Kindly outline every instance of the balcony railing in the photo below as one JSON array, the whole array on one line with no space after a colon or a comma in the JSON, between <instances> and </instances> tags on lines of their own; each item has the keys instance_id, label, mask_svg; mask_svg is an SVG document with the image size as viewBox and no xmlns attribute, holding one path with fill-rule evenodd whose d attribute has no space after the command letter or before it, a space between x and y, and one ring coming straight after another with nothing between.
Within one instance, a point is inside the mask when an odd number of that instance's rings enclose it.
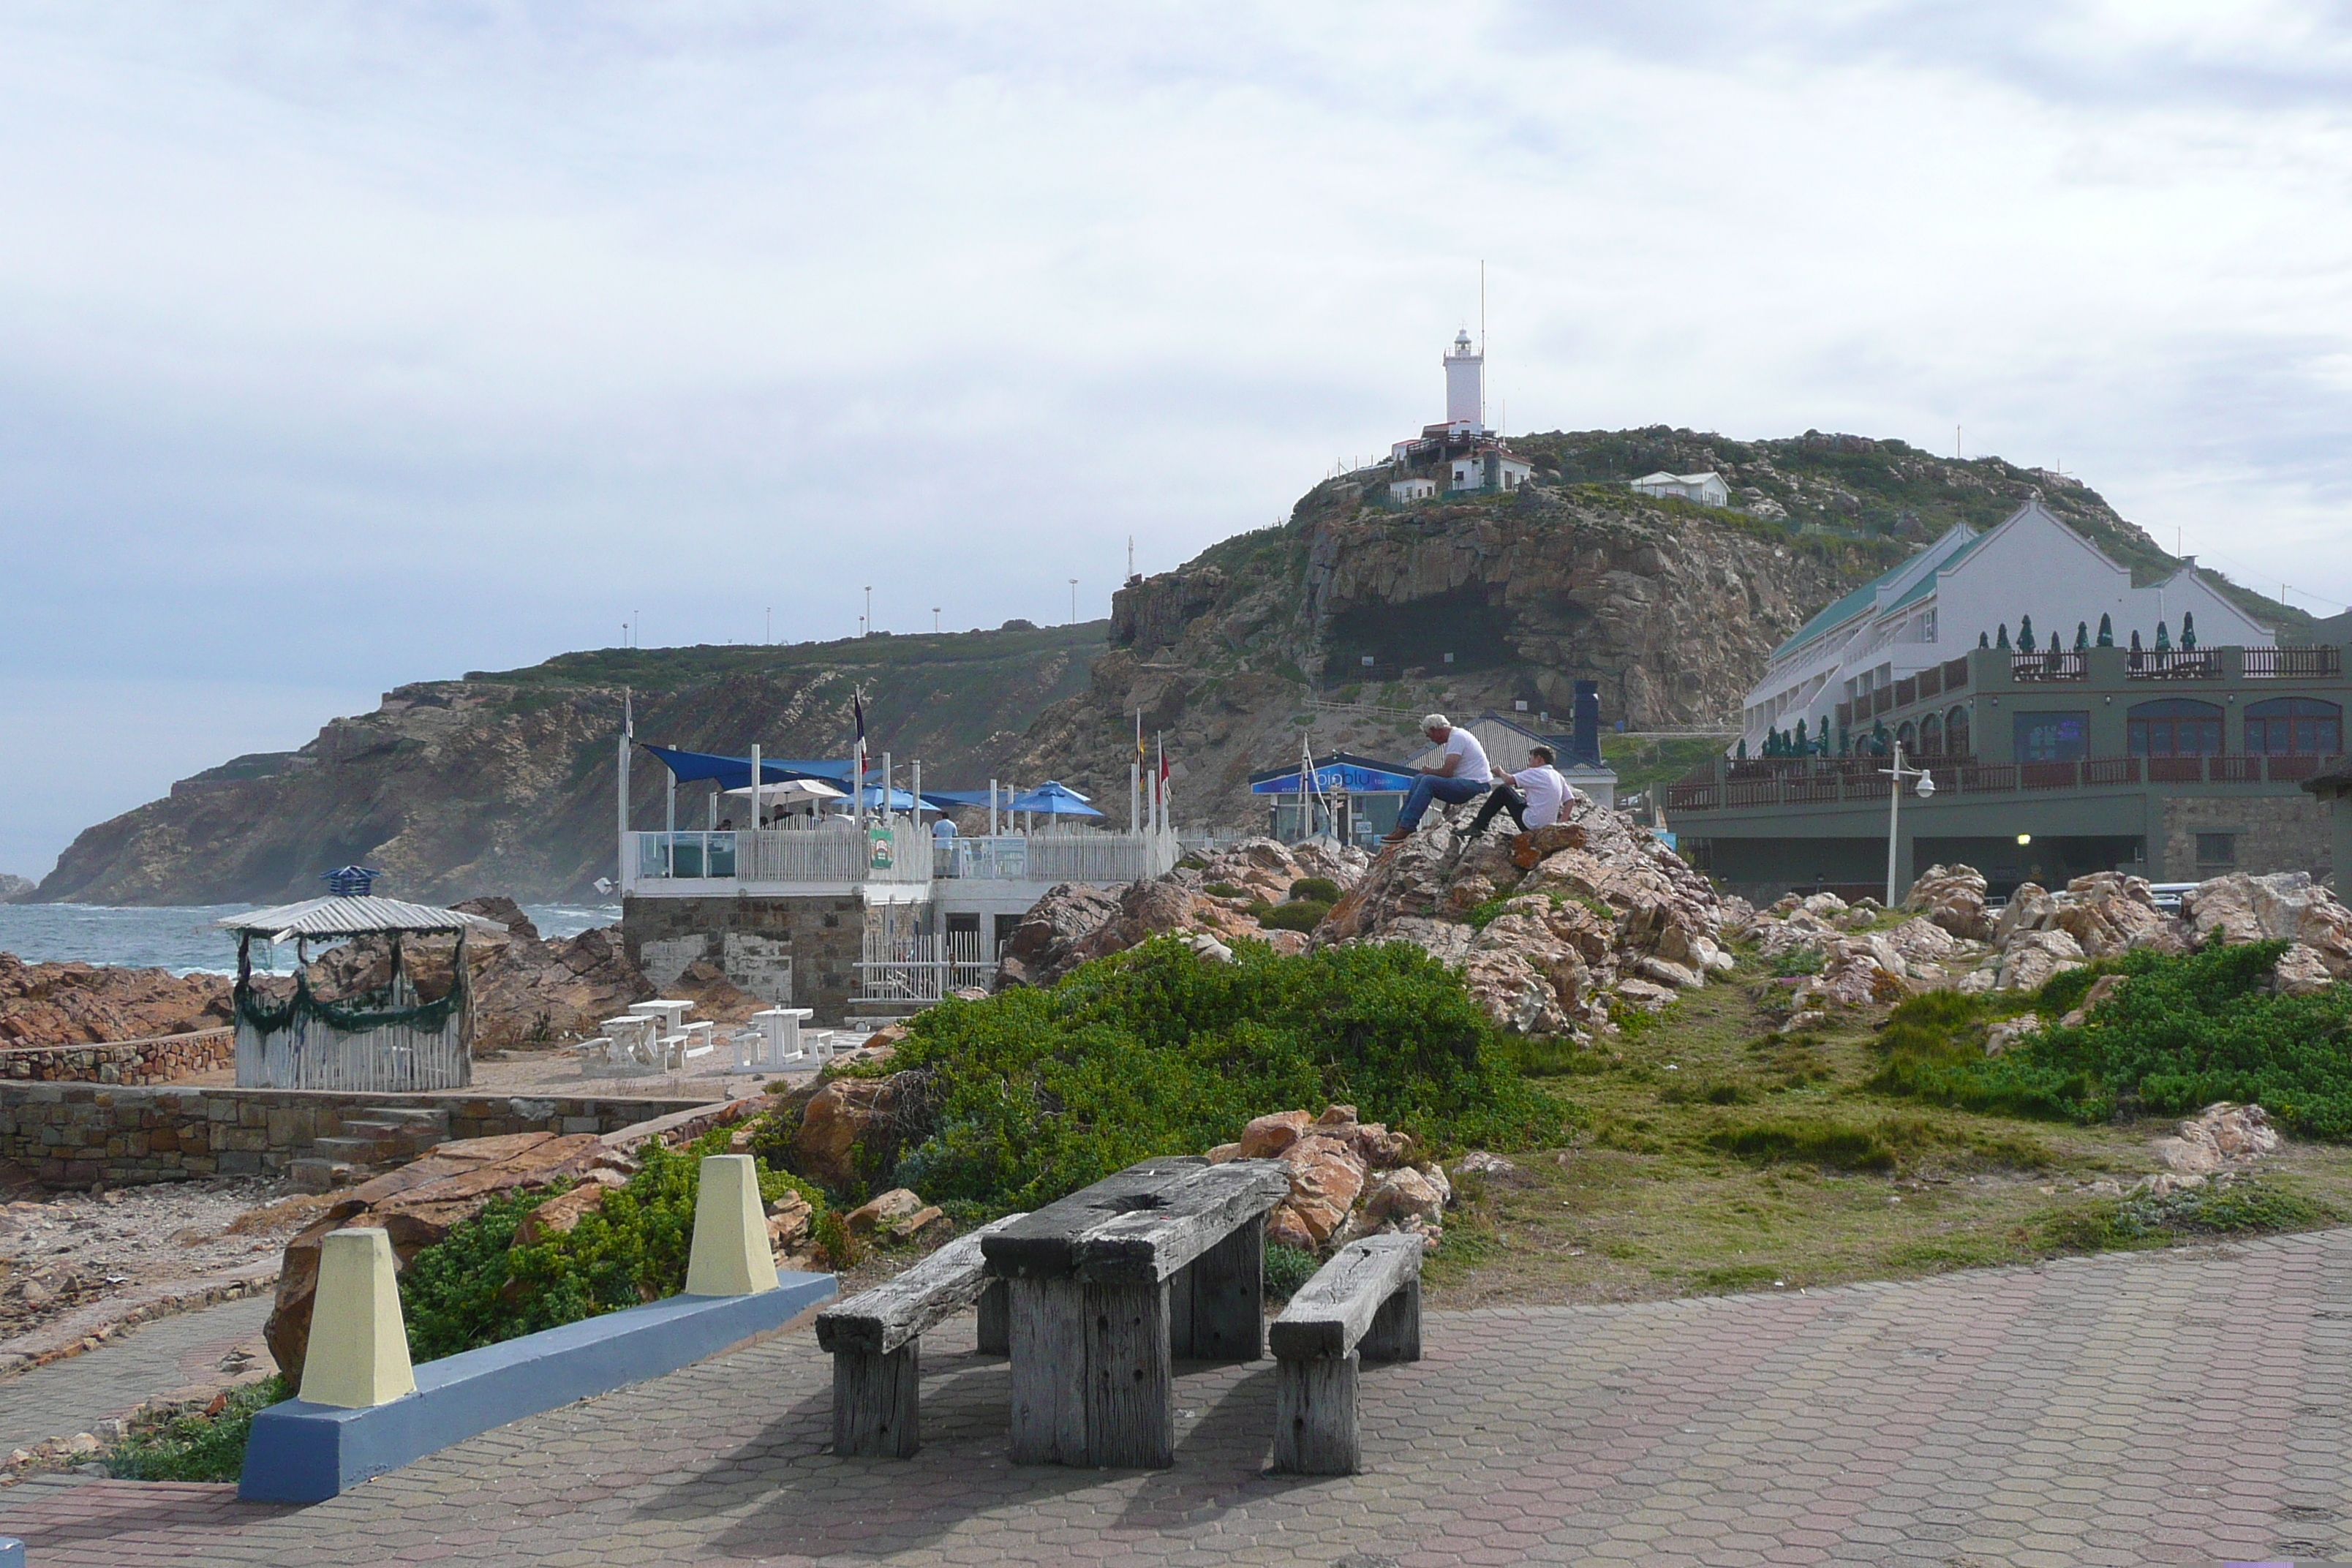
<instances>
[{"instance_id":1,"label":"balcony railing","mask_svg":"<svg viewBox=\"0 0 2352 1568\"><path fill-rule=\"evenodd\" d=\"M649 891L683 882L727 881L743 888L837 887L866 884L921 885L938 879L1118 884L1162 874L1171 868L1181 849L1173 834L1057 831L937 840L929 830L901 820L882 839L831 824L809 829L630 833L624 862L625 890Z\"/></svg>"},{"instance_id":2,"label":"balcony railing","mask_svg":"<svg viewBox=\"0 0 2352 1568\"><path fill-rule=\"evenodd\" d=\"M2296 783L2347 765L2342 755L2228 753L2200 756L2087 758L2063 762L1988 763L1972 757L1928 756L1917 760L1932 773L1941 789L1963 795L2158 784L2274 784ZM1714 810L1885 801L1889 784L1881 773L1886 758L1857 757L1827 759L1784 759L1721 764L1716 777L1694 777L1664 787L1664 805L1671 813L1703 813Z\"/></svg>"},{"instance_id":3,"label":"balcony railing","mask_svg":"<svg viewBox=\"0 0 2352 1568\"><path fill-rule=\"evenodd\" d=\"M2217 680L2222 679L2221 662L2217 649L2147 651L2127 655L2126 674L2129 679L2192 679ZM2250 659L2254 652L2266 650L2244 650Z\"/></svg>"},{"instance_id":4,"label":"balcony railing","mask_svg":"<svg viewBox=\"0 0 2352 1568\"><path fill-rule=\"evenodd\" d=\"M2011 656L2011 676L2016 681L2079 681L2086 678L2086 658L2082 650L2036 653L2013 652Z\"/></svg>"},{"instance_id":5,"label":"balcony railing","mask_svg":"<svg viewBox=\"0 0 2352 1568\"><path fill-rule=\"evenodd\" d=\"M2282 679L2334 677L2342 674L2342 647L2326 646L2261 648L2250 647L2243 651L2243 673L2250 679Z\"/></svg>"}]
</instances>

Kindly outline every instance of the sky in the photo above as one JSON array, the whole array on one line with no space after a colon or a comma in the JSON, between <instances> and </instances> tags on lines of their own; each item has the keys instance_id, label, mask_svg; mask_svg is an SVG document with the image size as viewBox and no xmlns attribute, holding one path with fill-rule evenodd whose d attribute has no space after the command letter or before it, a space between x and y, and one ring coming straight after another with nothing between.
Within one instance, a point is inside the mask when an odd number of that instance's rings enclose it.
<instances>
[{"instance_id":1,"label":"sky","mask_svg":"<svg viewBox=\"0 0 2352 1568\"><path fill-rule=\"evenodd\" d=\"M1640 4L159 4L20 0L0 10L0 869L38 878L76 833L238 752L293 747L397 685L617 644L632 620L644 646L853 636L868 584L882 630L1059 621L1102 616L1127 564L1164 571L1227 534L1276 521L1317 479L1443 416L1442 350L1486 301L1490 413L1512 430L1674 425L1750 438L1841 429L2075 473L2159 540L2321 615L2352 598L2352 5L2033 0L1648 0Z\"/></svg>"}]
</instances>

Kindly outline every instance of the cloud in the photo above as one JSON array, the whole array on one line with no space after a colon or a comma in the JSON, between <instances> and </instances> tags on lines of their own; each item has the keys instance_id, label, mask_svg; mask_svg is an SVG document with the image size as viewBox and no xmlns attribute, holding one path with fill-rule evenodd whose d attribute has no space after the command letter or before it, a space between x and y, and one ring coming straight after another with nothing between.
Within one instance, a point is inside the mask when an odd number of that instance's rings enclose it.
<instances>
[{"instance_id":1,"label":"cloud","mask_svg":"<svg viewBox=\"0 0 2352 1568\"><path fill-rule=\"evenodd\" d=\"M2344 453L2347 25L2334 5L1730 4L873 7L816 12L730 4L15 6L0 18L0 206L28 241L0 249L0 550L25 567L0 674L27 689L157 712L133 691L160 670L360 694L607 641L637 611L651 642L694 642L847 633L869 581L885 626L1065 616L1069 575L1099 615L1134 534L1147 570L1277 516L1333 459L1375 453L1436 411L1442 344L1478 312L1477 264L1488 261L1492 393L1522 429L1675 423L1752 437L1834 426L2067 465L2159 536L2226 542L2249 573L2352 596L2352 546L2332 524L2352 476ZM57 823L82 807L19 775L0 803Z\"/></svg>"}]
</instances>

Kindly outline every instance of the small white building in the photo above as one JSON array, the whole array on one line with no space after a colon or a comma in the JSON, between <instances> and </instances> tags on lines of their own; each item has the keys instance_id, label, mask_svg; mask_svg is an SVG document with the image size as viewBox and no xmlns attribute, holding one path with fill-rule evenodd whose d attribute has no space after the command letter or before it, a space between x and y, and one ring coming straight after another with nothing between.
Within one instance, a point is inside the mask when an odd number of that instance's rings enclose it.
<instances>
[{"instance_id":1,"label":"small white building","mask_svg":"<svg viewBox=\"0 0 2352 1568\"><path fill-rule=\"evenodd\" d=\"M1445 460L1446 491L1514 490L1529 482L1533 473L1532 464L1496 445L1487 444Z\"/></svg>"},{"instance_id":2,"label":"small white building","mask_svg":"<svg viewBox=\"0 0 2352 1568\"><path fill-rule=\"evenodd\" d=\"M1685 475L1659 471L1632 480L1631 485L1637 492L1662 499L1679 499L1711 507L1724 508L1729 505L1729 489L1719 475L1712 471Z\"/></svg>"},{"instance_id":3,"label":"small white building","mask_svg":"<svg viewBox=\"0 0 2352 1568\"><path fill-rule=\"evenodd\" d=\"M1391 481L1388 488L1391 503L1401 505L1433 498L1437 492L1435 480L1425 477L1412 477L1405 479Z\"/></svg>"}]
</instances>

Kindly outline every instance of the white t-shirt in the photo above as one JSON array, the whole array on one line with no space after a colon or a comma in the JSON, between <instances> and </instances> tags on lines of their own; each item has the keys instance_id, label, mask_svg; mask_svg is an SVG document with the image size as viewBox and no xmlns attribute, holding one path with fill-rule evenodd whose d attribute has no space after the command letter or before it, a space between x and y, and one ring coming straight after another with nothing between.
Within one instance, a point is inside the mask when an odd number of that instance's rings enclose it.
<instances>
[{"instance_id":1,"label":"white t-shirt","mask_svg":"<svg viewBox=\"0 0 2352 1568\"><path fill-rule=\"evenodd\" d=\"M1452 729L1444 745L1443 755L1460 760L1449 776L1458 780L1480 784L1491 784L1493 775L1488 760L1479 741L1465 729L1458 726Z\"/></svg>"},{"instance_id":2,"label":"white t-shirt","mask_svg":"<svg viewBox=\"0 0 2352 1568\"><path fill-rule=\"evenodd\" d=\"M1539 764L1512 774L1511 779L1526 799L1525 818L1528 829L1553 825L1559 821L1564 805L1571 792L1565 777L1550 765Z\"/></svg>"}]
</instances>

